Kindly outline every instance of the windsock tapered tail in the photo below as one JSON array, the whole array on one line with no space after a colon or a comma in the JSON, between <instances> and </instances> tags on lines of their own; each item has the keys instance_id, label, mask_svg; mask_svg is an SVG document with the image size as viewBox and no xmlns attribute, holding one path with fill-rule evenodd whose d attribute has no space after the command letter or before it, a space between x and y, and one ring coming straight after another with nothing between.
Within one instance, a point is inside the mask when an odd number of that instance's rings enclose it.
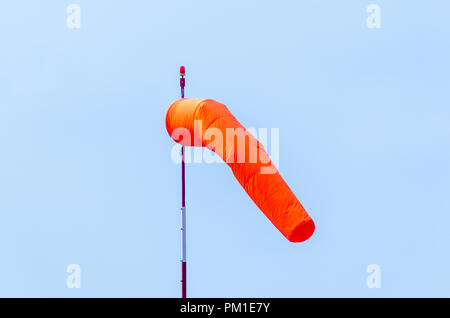
<instances>
[{"instance_id":1,"label":"windsock tapered tail","mask_svg":"<svg viewBox=\"0 0 450 318\"><path fill-rule=\"evenodd\" d=\"M301 242L306 240L313 234L315 226L313 221L281 176L262 145L238 122L225 105L210 99L187 99L183 98L174 102L169 108L166 115L166 128L170 136L177 142L185 146L199 146L206 147L215 152L229 165L235 177L253 201L283 235L291 242Z\"/></svg>"}]
</instances>

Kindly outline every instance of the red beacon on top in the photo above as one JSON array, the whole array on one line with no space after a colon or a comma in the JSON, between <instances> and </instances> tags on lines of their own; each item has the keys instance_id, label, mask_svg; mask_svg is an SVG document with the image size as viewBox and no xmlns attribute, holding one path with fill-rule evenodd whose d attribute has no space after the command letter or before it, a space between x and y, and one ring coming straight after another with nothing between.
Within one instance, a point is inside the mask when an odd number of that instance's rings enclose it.
<instances>
[{"instance_id":1,"label":"red beacon on top","mask_svg":"<svg viewBox=\"0 0 450 318\"><path fill-rule=\"evenodd\" d=\"M184 98L184 94L185 80L185 68L186 67L182 66L180 68L180 81L181 93L181 97Z\"/></svg>"}]
</instances>

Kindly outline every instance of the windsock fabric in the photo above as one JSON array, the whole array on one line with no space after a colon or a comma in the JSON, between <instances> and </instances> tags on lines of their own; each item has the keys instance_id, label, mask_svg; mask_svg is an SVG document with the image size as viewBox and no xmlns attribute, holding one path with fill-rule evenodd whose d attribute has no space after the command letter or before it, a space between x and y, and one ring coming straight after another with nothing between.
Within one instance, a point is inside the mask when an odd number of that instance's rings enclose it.
<instances>
[{"instance_id":1,"label":"windsock fabric","mask_svg":"<svg viewBox=\"0 0 450 318\"><path fill-rule=\"evenodd\" d=\"M261 144L238 122L225 105L211 99L183 99L176 100L169 108L166 115L166 128L170 136L177 142L185 146L197 146L206 147L215 152L229 165L235 177L253 201L283 235L291 242L301 242L306 240L313 234L315 226L313 221L281 176Z\"/></svg>"}]
</instances>

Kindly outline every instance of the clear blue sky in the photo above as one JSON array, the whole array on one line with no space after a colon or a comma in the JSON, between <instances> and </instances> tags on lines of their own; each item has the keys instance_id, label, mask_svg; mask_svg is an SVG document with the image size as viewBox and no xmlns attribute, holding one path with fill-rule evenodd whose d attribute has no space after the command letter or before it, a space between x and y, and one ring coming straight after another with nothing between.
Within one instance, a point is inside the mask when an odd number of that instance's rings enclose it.
<instances>
[{"instance_id":1,"label":"clear blue sky","mask_svg":"<svg viewBox=\"0 0 450 318\"><path fill-rule=\"evenodd\" d=\"M85 297L97 296L176 297L180 296L180 210L180 168L169 159L173 143L165 131L164 118L169 104L179 97L178 69L183 63L188 70L186 97L213 98L225 104L246 127L280 128L280 172L317 224L314 236L303 244L290 244L248 198L225 164L194 164L187 166L188 255L189 295L195 297L293 297L336 296L378 297L403 296L450 296L450 62L450 5L448 1L100 1L78 0L81 7L81 29L67 29L66 22L68 1L27 1L3 2L0 13L0 296ZM383 272L381 289L366 288L367 265L378 264ZM366 7L373 2L381 6L381 29L368 29ZM66 288L67 265L80 264L82 288Z\"/></svg>"}]
</instances>

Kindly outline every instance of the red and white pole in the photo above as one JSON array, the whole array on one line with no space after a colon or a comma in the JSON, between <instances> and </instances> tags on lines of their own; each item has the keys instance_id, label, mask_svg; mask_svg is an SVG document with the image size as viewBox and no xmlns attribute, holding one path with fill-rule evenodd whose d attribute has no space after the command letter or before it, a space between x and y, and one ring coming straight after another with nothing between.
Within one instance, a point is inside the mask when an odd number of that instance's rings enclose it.
<instances>
[{"instance_id":1,"label":"red and white pole","mask_svg":"<svg viewBox=\"0 0 450 318\"><path fill-rule=\"evenodd\" d=\"M181 241L182 245L181 256L181 297L186 298L187 275L186 270L186 216L185 193L185 157L184 146L182 146L181 151L181 158L182 156L181 165L181 177L182 187L181 210ZM185 76L185 67L181 65L180 70L180 78L181 98L184 98Z\"/></svg>"}]
</instances>

